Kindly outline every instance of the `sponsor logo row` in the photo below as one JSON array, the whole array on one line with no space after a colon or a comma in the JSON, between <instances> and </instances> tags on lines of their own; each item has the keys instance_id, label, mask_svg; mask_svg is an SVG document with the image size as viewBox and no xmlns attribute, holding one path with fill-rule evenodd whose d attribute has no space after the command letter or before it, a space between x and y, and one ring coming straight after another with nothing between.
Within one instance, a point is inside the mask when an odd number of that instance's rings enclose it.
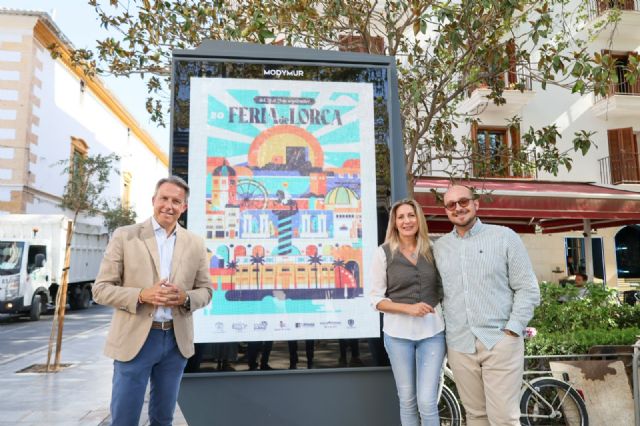
<instances>
[{"instance_id":1,"label":"sponsor logo row","mask_svg":"<svg viewBox=\"0 0 640 426\"><path fill-rule=\"evenodd\" d=\"M356 324L355 319L349 319L345 322L341 321L331 321L309 322L305 321L288 323L288 322L281 320L272 328L275 331L285 331L295 329L323 328L327 329L344 327L349 328L354 328ZM256 332L263 332L269 330L269 323L263 320L258 322L250 323L240 321L232 323L230 327L237 332L242 333L251 331ZM214 331L217 333L225 333L227 325L224 322L219 321L214 324Z\"/></svg>"}]
</instances>

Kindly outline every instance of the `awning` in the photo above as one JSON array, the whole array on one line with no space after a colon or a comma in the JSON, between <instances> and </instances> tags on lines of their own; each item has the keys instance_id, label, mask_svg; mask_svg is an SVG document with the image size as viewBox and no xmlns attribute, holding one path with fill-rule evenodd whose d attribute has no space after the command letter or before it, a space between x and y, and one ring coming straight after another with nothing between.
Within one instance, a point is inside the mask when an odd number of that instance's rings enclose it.
<instances>
[{"instance_id":1,"label":"awning","mask_svg":"<svg viewBox=\"0 0 640 426\"><path fill-rule=\"evenodd\" d=\"M480 207L478 214L483 222L505 225L520 233L550 233L583 230L585 218L590 220L590 227L594 229L640 223L640 193L596 185L588 183L539 181L528 181L505 179L475 180L464 180L465 185L473 186L480 195ZM453 228L448 220L441 201L438 201L434 192L443 194L450 183L448 178L422 177L417 179L413 195L422 207L427 218L430 232L448 232Z\"/></svg>"}]
</instances>

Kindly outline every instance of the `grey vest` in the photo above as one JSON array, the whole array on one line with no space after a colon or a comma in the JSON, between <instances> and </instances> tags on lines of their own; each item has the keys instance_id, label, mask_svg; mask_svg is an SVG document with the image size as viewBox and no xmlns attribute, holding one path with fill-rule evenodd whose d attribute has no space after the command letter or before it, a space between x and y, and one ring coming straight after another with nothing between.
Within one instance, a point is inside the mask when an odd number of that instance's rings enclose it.
<instances>
[{"instance_id":1,"label":"grey vest","mask_svg":"<svg viewBox=\"0 0 640 426\"><path fill-rule=\"evenodd\" d=\"M440 278L435 265L422 256L419 256L417 264L414 265L398 251L392 258L389 245L384 243L383 247L387 261L387 289L386 296L394 302L411 304L421 302L426 303L434 307L442 300L442 286Z\"/></svg>"}]
</instances>

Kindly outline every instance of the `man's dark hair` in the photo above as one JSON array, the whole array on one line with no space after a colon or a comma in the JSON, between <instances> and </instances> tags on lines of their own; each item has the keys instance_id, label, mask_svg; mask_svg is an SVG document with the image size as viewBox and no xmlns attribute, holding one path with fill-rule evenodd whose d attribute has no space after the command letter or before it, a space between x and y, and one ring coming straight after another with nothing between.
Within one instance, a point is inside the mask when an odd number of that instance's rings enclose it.
<instances>
[{"instance_id":1,"label":"man's dark hair","mask_svg":"<svg viewBox=\"0 0 640 426\"><path fill-rule=\"evenodd\" d=\"M181 188L185 191L185 198L189 198L190 191L189 187L186 181L180 177L175 175L170 176L165 178L160 179L157 183L155 189L154 196L157 194L159 187L166 183L170 183L175 185Z\"/></svg>"},{"instance_id":2,"label":"man's dark hair","mask_svg":"<svg viewBox=\"0 0 640 426\"><path fill-rule=\"evenodd\" d=\"M588 280L588 275L583 273L579 273L581 272L575 274L576 278L578 276L582 277L585 282Z\"/></svg>"}]
</instances>

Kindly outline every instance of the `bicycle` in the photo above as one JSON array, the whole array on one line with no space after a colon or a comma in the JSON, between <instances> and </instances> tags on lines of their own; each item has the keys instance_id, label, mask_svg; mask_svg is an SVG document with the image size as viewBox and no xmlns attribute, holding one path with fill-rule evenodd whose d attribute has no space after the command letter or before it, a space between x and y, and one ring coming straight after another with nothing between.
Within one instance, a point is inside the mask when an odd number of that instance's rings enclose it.
<instances>
[{"instance_id":1,"label":"bicycle","mask_svg":"<svg viewBox=\"0 0 640 426\"><path fill-rule=\"evenodd\" d=\"M583 397L568 381L567 374L563 373L563 380L549 376L539 377L530 381L523 378L523 389L520 401L521 418L520 423L527 426L542 425L567 425L588 426L588 414ZM548 372L537 372L527 371L524 375L539 374L548 374Z\"/></svg>"},{"instance_id":2,"label":"bicycle","mask_svg":"<svg viewBox=\"0 0 640 426\"><path fill-rule=\"evenodd\" d=\"M462 412L460 404L457 397L451 388L445 384L445 377L449 378L453 383L453 375L447 364L447 359L445 355L440 376L440 382L438 392L438 407L440 422L441 426L460 426L462 423Z\"/></svg>"},{"instance_id":3,"label":"bicycle","mask_svg":"<svg viewBox=\"0 0 640 426\"><path fill-rule=\"evenodd\" d=\"M525 371L523 375L523 383L520 401L521 418L520 423L526 426L552 426L556 425L575 426L588 426L588 413L582 395L568 381L567 373L563 373L563 380L550 376L548 372ZM452 372L446 363L445 359L441 375L440 392L438 405L441 425L452 426L462 426L462 411L456 394L444 383L445 377L456 383ZM528 380L526 376L545 374L545 376Z\"/></svg>"}]
</instances>

